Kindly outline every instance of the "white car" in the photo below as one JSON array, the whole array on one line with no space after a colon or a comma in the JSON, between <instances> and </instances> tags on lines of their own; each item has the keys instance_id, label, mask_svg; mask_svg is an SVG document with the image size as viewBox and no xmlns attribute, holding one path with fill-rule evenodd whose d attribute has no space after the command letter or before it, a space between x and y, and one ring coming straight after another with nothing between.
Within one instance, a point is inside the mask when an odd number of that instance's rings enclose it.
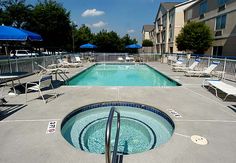
<instances>
[{"instance_id":1,"label":"white car","mask_svg":"<svg viewBox=\"0 0 236 163\"><path fill-rule=\"evenodd\" d=\"M33 52L28 51L30 50L13 50L15 51L11 51L10 54L11 57L27 57L36 56L40 54Z\"/></svg>"}]
</instances>

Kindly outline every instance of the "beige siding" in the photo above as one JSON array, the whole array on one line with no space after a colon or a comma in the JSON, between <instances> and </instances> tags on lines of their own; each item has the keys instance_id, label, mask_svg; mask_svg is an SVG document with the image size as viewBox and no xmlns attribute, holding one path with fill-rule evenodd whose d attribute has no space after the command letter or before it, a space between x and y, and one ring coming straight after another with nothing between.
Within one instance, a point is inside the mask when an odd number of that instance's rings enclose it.
<instances>
[{"instance_id":1,"label":"beige siding","mask_svg":"<svg viewBox=\"0 0 236 163\"><path fill-rule=\"evenodd\" d=\"M225 44L223 48L223 54L225 54L225 56L236 56L236 36L228 38L225 42Z\"/></svg>"},{"instance_id":2,"label":"beige siding","mask_svg":"<svg viewBox=\"0 0 236 163\"><path fill-rule=\"evenodd\" d=\"M159 12L155 21L155 41L156 51L159 52L160 52L162 48L162 52L171 53L170 48L173 48L173 53L180 53L177 48L175 43L175 39L179 33L181 29L184 25L184 10L188 7L194 3L195 2L189 1L189 2L185 2L181 4L177 5L165 13L163 15L161 8L159 8ZM170 22L170 15L173 15L173 21ZM165 28L162 27L164 26L158 26L158 24L164 24ZM163 34L165 34L165 40L162 39ZM165 24L165 18L167 18L166 23L166 27ZM170 33L172 30L172 36L171 38Z\"/></svg>"},{"instance_id":3,"label":"beige siding","mask_svg":"<svg viewBox=\"0 0 236 163\"><path fill-rule=\"evenodd\" d=\"M216 46L223 46L223 55L228 56L236 56L236 48L235 44L236 40L236 12L236 0L230 0L227 2L225 10L219 12L218 10L219 8L218 1L208 0L208 10L205 14L205 15L203 19L199 19L199 6L201 1L189 7L185 12L185 21L187 21L188 13L188 12L192 11L192 17L191 21L202 21L209 26L212 31L214 38L213 46L206 51L205 53L209 55L213 55L213 47ZM216 20L217 16L223 15L227 14L226 20L226 24L224 29L221 29L222 33L221 37L220 35L215 37L216 29L215 30Z\"/></svg>"}]
</instances>

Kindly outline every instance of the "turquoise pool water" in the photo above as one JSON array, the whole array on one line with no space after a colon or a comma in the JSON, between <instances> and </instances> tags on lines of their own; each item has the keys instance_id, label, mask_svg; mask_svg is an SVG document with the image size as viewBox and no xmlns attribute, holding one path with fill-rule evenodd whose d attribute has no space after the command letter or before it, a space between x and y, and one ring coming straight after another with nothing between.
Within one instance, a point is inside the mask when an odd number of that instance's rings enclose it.
<instances>
[{"instance_id":1,"label":"turquoise pool water","mask_svg":"<svg viewBox=\"0 0 236 163\"><path fill-rule=\"evenodd\" d=\"M118 152L124 154L129 154L138 153L156 148L165 143L169 140L173 133L174 127L173 123L168 116L164 113L154 108L139 104L124 102L113 102L111 103L107 103L93 104L80 109L74 112L66 118L63 122L61 131L64 138L73 146L78 149L88 152L102 154L105 152L105 129L109 112L112 106L115 106L119 110L121 117L121 124L118 147ZM113 121L112 132L111 137L112 151L113 149L116 130L116 115Z\"/></svg>"},{"instance_id":2,"label":"turquoise pool water","mask_svg":"<svg viewBox=\"0 0 236 163\"><path fill-rule=\"evenodd\" d=\"M93 86L179 86L180 84L174 81L162 74L150 67L144 64L97 64L70 79L68 82L68 85Z\"/></svg>"}]
</instances>

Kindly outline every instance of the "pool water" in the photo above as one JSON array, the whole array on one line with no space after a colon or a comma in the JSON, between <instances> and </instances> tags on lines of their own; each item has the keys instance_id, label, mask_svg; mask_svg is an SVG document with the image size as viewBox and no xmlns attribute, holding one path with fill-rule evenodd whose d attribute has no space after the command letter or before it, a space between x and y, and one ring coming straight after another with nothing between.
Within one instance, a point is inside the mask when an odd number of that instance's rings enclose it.
<instances>
[{"instance_id":1,"label":"pool water","mask_svg":"<svg viewBox=\"0 0 236 163\"><path fill-rule=\"evenodd\" d=\"M70 85L91 86L179 86L180 84L174 81L166 76L162 74L150 67L144 64L95 64L95 65L75 76L67 82L69 86Z\"/></svg>"},{"instance_id":2,"label":"pool water","mask_svg":"<svg viewBox=\"0 0 236 163\"><path fill-rule=\"evenodd\" d=\"M165 114L158 110L147 110L147 107L143 105L137 105L133 106L128 103L122 103L118 102L107 106L100 105L96 105L93 107L87 107L90 109L80 109L72 114L72 116L67 116L66 120L62 123L62 135L70 144L76 148L87 152L103 154L105 151L105 129L109 112L112 106L113 105L119 110L121 117L121 125L119 137L118 150L119 153L126 154L138 153L159 147L160 145L165 143L171 138L174 128L172 121L168 118ZM111 139L112 149L113 149L116 132L116 115L113 120L111 135Z\"/></svg>"}]
</instances>

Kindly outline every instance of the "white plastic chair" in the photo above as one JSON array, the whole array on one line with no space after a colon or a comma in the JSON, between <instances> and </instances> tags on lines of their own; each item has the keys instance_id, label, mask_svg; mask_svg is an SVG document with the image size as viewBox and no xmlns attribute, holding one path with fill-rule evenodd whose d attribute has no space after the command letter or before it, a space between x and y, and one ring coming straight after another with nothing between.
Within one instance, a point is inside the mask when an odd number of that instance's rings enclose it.
<instances>
[{"instance_id":1,"label":"white plastic chair","mask_svg":"<svg viewBox=\"0 0 236 163\"><path fill-rule=\"evenodd\" d=\"M204 70L200 71L194 71L190 70L192 71L187 71L185 72L185 76L191 76L189 77L194 76L198 76L196 77L205 76L210 76L212 72L219 64L219 62L215 62L213 63L208 67Z\"/></svg>"},{"instance_id":2,"label":"white plastic chair","mask_svg":"<svg viewBox=\"0 0 236 163\"><path fill-rule=\"evenodd\" d=\"M75 58L76 62L81 63L82 63L81 58L79 56L75 56Z\"/></svg>"},{"instance_id":3,"label":"white plastic chair","mask_svg":"<svg viewBox=\"0 0 236 163\"><path fill-rule=\"evenodd\" d=\"M128 62L134 62L134 57L126 56L125 61Z\"/></svg>"},{"instance_id":4,"label":"white plastic chair","mask_svg":"<svg viewBox=\"0 0 236 163\"><path fill-rule=\"evenodd\" d=\"M44 97L42 93L42 89L45 88L51 87L54 90L53 84L52 86L52 76L50 75L44 75L46 76L42 76L39 81L38 83L32 82L27 82L26 85L25 89L26 99L26 103L27 101L27 96L28 90L33 91L38 91L44 102L44 103L48 103L47 102ZM53 97L54 96L57 97L57 93L56 95L55 90L54 93Z\"/></svg>"},{"instance_id":5,"label":"white plastic chair","mask_svg":"<svg viewBox=\"0 0 236 163\"><path fill-rule=\"evenodd\" d=\"M40 69L41 67L41 71L38 73L43 74L54 74L62 72L65 73L69 71L65 68L46 68L45 67L41 65L36 62L34 62ZM53 65L55 67L58 65L54 64L50 66L52 67Z\"/></svg>"},{"instance_id":6,"label":"white plastic chair","mask_svg":"<svg viewBox=\"0 0 236 163\"><path fill-rule=\"evenodd\" d=\"M183 66L177 67L172 67L172 70L175 71L183 71L194 70L197 65L199 64L200 60L196 60L188 67Z\"/></svg>"},{"instance_id":7,"label":"white plastic chair","mask_svg":"<svg viewBox=\"0 0 236 163\"><path fill-rule=\"evenodd\" d=\"M177 61L170 66L174 67L178 67L185 66L186 65L183 59L182 58L178 58L180 59L176 60Z\"/></svg>"},{"instance_id":8,"label":"white plastic chair","mask_svg":"<svg viewBox=\"0 0 236 163\"><path fill-rule=\"evenodd\" d=\"M7 103L7 102L4 97L3 92L3 86L1 89L0 101L0 105Z\"/></svg>"},{"instance_id":9,"label":"white plastic chair","mask_svg":"<svg viewBox=\"0 0 236 163\"><path fill-rule=\"evenodd\" d=\"M119 62L123 62L124 61L123 57L119 57L117 59Z\"/></svg>"},{"instance_id":10,"label":"white plastic chair","mask_svg":"<svg viewBox=\"0 0 236 163\"><path fill-rule=\"evenodd\" d=\"M59 67L68 68L74 68L82 66L82 64L80 63L71 63L67 61L61 60L63 59L58 59L59 65L58 63Z\"/></svg>"},{"instance_id":11,"label":"white plastic chair","mask_svg":"<svg viewBox=\"0 0 236 163\"><path fill-rule=\"evenodd\" d=\"M236 87L235 87L224 82L220 80L209 79L205 79L203 83L203 87L205 87L207 84L205 83L209 83L208 84L208 86L216 91L215 92L215 93L217 97L219 97L218 95L218 91L216 90L220 90L226 93L225 98L224 96L223 101L225 101L227 97L231 95L236 96Z\"/></svg>"}]
</instances>

